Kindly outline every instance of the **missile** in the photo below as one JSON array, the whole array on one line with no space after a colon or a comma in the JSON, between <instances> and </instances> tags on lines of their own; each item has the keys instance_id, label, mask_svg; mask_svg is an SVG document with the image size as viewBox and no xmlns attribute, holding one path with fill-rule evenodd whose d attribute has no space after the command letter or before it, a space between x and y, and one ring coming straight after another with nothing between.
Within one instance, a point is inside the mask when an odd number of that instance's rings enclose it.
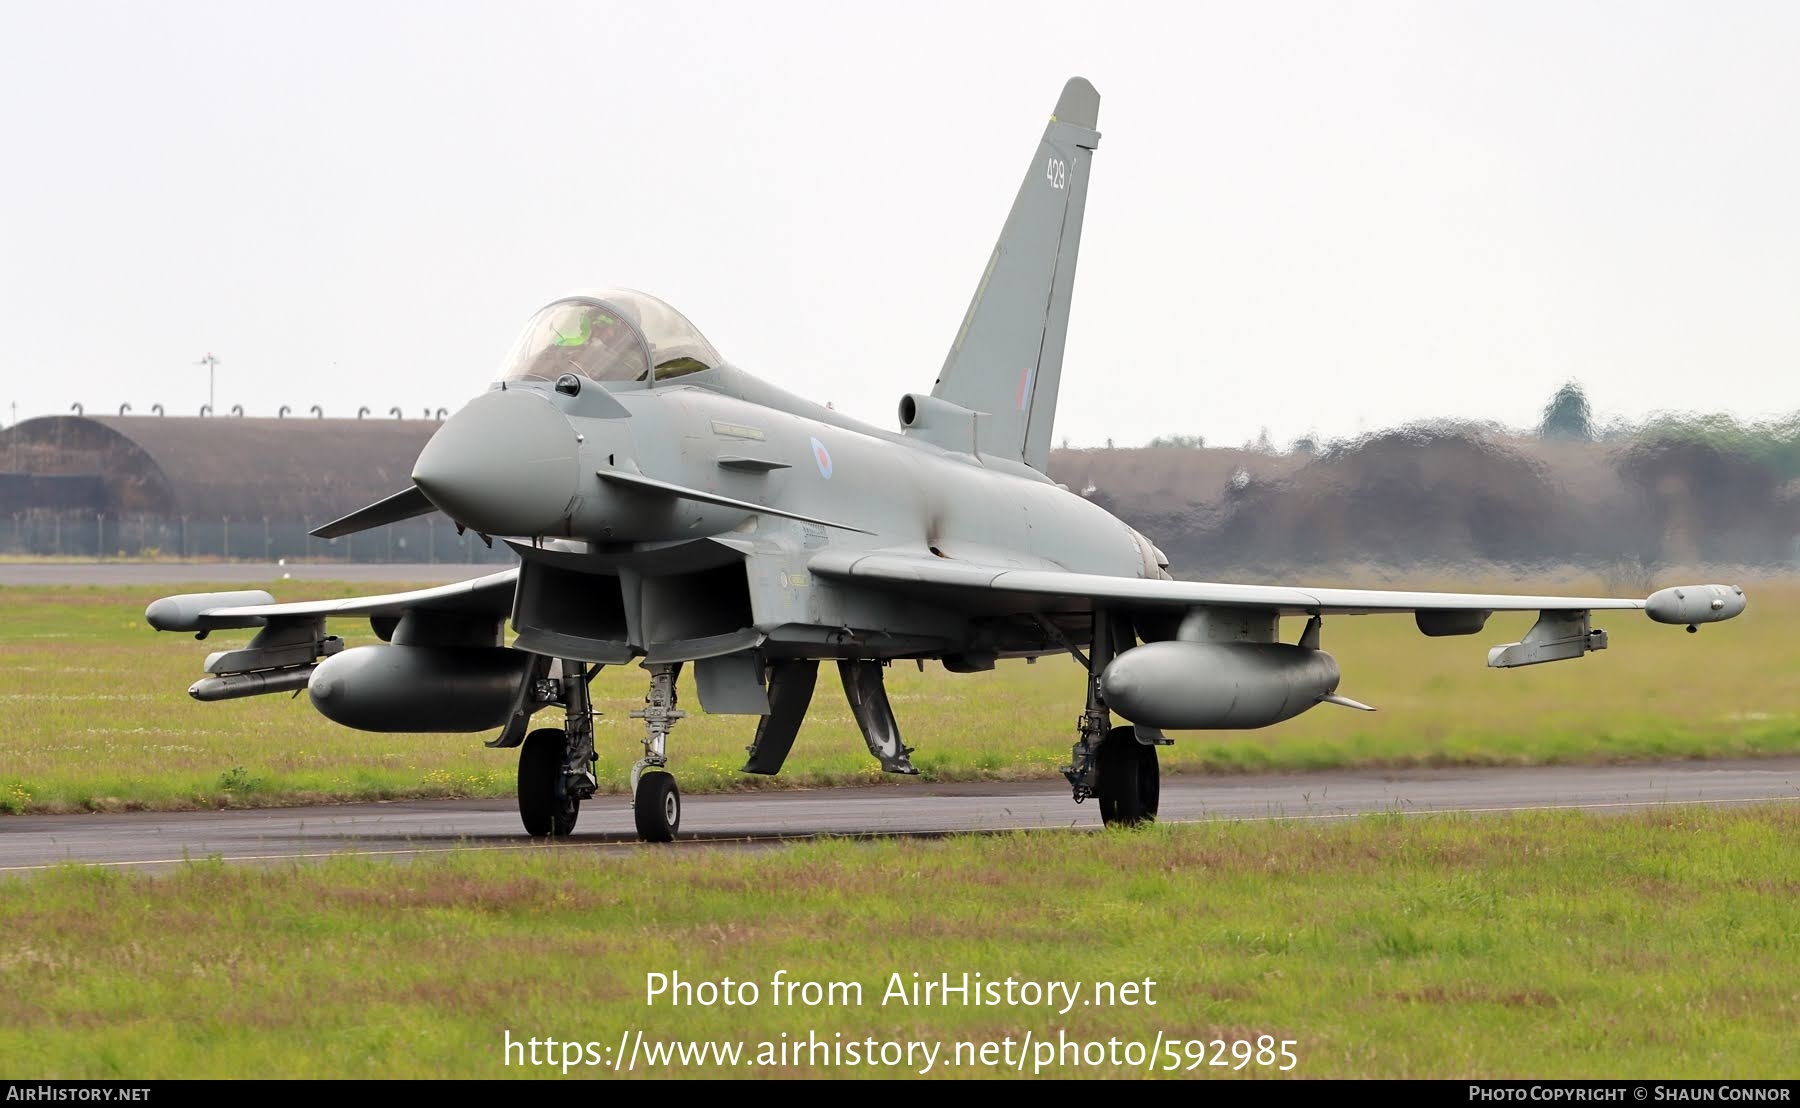
<instances>
[{"instance_id":1,"label":"missile","mask_svg":"<svg viewBox=\"0 0 1800 1108\"><path fill-rule=\"evenodd\" d=\"M276 669L210 676L195 682L188 690L190 697L203 702L212 702L280 692L296 691L307 687L315 666L302 665Z\"/></svg>"}]
</instances>

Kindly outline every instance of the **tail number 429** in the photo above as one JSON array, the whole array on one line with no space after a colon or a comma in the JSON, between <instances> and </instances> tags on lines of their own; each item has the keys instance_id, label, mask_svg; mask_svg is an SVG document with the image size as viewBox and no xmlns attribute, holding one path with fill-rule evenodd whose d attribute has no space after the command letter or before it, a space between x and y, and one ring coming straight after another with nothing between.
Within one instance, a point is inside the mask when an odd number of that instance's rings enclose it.
<instances>
[{"instance_id":1,"label":"tail number 429","mask_svg":"<svg viewBox=\"0 0 1800 1108\"><path fill-rule=\"evenodd\" d=\"M1068 171L1066 163L1059 159L1052 157L1047 159L1046 172L1046 178L1054 189L1066 189L1068 181Z\"/></svg>"}]
</instances>

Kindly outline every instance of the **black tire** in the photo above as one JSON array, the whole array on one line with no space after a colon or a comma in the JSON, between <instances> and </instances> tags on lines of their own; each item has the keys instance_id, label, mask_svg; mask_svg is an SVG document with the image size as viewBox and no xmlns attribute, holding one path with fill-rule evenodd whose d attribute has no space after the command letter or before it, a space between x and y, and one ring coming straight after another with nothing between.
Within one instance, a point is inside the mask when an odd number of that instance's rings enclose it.
<instances>
[{"instance_id":1,"label":"black tire","mask_svg":"<svg viewBox=\"0 0 1800 1108\"><path fill-rule=\"evenodd\" d=\"M634 797L634 816L639 837L648 842L671 842L679 831L681 809L680 795L674 776L666 770L647 768L640 774Z\"/></svg>"},{"instance_id":2,"label":"black tire","mask_svg":"<svg viewBox=\"0 0 1800 1108\"><path fill-rule=\"evenodd\" d=\"M1102 742L1098 754L1097 796L1103 821L1108 826L1132 827L1155 820L1160 797L1160 770L1156 747L1138 742L1133 726L1113 727Z\"/></svg>"},{"instance_id":3,"label":"black tire","mask_svg":"<svg viewBox=\"0 0 1800 1108\"><path fill-rule=\"evenodd\" d=\"M562 729L544 728L530 732L520 750L517 785L519 811L525 830L533 837L565 837L572 833L579 815L580 799L561 797L567 743Z\"/></svg>"}]
</instances>

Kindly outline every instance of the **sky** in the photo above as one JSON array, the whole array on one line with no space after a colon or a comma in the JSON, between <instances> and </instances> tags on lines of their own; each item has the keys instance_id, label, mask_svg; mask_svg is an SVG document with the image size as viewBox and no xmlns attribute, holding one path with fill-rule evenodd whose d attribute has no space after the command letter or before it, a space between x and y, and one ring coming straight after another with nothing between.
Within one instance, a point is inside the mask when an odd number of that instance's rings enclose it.
<instances>
[{"instance_id":1,"label":"sky","mask_svg":"<svg viewBox=\"0 0 1800 1108\"><path fill-rule=\"evenodd\" d=\"M1344 437L1411 420L1454 417L1528 427L1561 382L1578 379L1603 418L1700 409L1760 419L1800 407L1800 6L1790 3L908 3L226 3L11 0L0 17L0 422L71 409L194 412L208 399L204 353L219 357L217 403L256 414L454 409L485 387L525 318L561 293L607 284L643 288L679 306L735 365L888 428L901 394L930 388L1064 79L1085 75L1103 96L1055 437L1080 446L1198 433L1214 444Z\"/></svg>"}]
</instances>

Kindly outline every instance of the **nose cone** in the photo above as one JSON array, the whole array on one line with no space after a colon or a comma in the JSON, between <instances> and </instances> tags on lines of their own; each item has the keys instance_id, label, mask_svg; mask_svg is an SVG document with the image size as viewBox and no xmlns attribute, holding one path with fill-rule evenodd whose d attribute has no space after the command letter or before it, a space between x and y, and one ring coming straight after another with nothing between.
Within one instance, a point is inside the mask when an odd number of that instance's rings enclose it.
<instances>
[{"instance_id":1,"label":"nose cone","mask_svg":"<svg viewBox=\"0 0 1800 1108\"><path fill-rule=\"evenodd\" d=\"M579 473L577 434L564 415L541 395L527 388L485 392L445 422L428 442L417 460L412 476L415 483L436 506L460 524L485 534L528 536L562 532L578 491Z\"/></svg>"}]
</instances>

